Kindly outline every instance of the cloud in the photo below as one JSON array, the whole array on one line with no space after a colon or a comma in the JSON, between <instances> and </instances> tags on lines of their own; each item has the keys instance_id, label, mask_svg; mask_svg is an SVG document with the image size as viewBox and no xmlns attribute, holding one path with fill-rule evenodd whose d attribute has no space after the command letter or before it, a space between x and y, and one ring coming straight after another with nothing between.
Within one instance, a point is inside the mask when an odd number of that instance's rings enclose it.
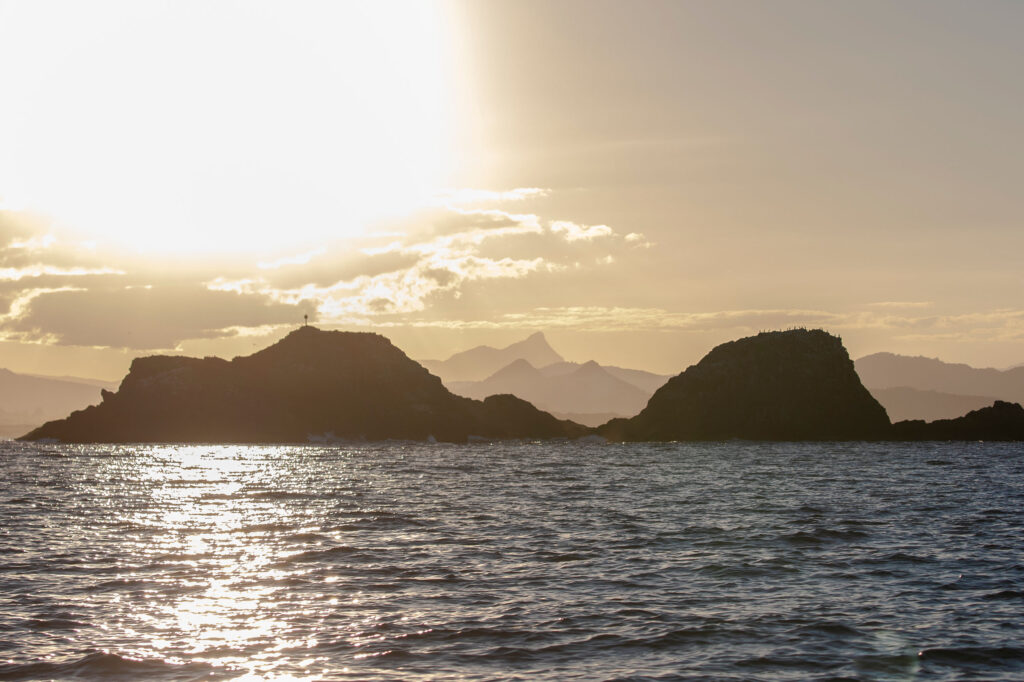
<instances>
[{"instance_id":1,"label":"cloud","mask_svg":"<svg viewBox=\"0 0 1024 682\"><path fill-rule=\"evenodd\" d=\"M0 210L0 253L9 250L24 248L34 239L41 238L46 234L48 226L45 221L31 214L19 211L5 210Z\"/></svg>"},{"instance_id":2,"label":"cloud","mask_svg":"<svg viewBox=\"0 0 1024 682\"><path fill-rule=\"evenodd\" d=\"M502 191L486 190L465 188L445 190L437 195L437 200L441 203L448 206L475 203L492 203L499 202L520 201L530 198L544 197L550 194L550 190L542 188L530 187Z\"/></svg>"},{"instance_id":3,"label":"cloud","mask_svg":"<svg viewBox=\"0 0 1024 682\"><path fill-rule=\"evenodd\" d=\"M533 219L535 225L535 216L527 216L517 215L497 210L473 210L451 209L437 215L430 220L431 232L436 235L449 235L476 231L518 227L525 220ZM539 226L534 229L539 231Z\"/></svg>"},{"instance_id":4,"label":"cloud","mask_svg":"<svg viewBox=\"0 0 1024 682\"><path fill-rule=\"evenodd\" d=\"M620 234L607 225L558 220L527 212L510 212L493 205L547 196L548 189L518 188L509 191L453 190L443 195L446 203L386 225L389 231L320 245L300 253L234 264L144 262L131 255L85 248L50 235L48 222L9 212L0 212L0 338L70 345L103 346L151 350L173 348L185 340L229 336L272 325L293 324L308 312L325 324L394 320L396 316L455 312L475 283L499 280L514 282L551 272L576 276L584 271L618 267L621 255L645 240L637 233Z\"/></svg>"},{"instance_id":5,"label":"cloud","mask_svg":"<svg viewBox=\"0 0 1024 682\"><path fill-rule=\"evenodd\" d=\"M78 277L100 275L124 275L126 271L107 267L94 268L80 267L63 267L39 264L31 266L0 268L0 281L8 281L19 282L24 279L33 279L45 276L58 277Z\"/></svg>"},{"instance_id":6,"label":"cloud","mask_svg":"<svg viewBox=\"0 0 1024 682\"><path fill-rule=\"evenodd\" d=\"M644 248L648 248L654 245L652 242L648 241L645 235L641 233L632 232L625 235L624 241L633 246Z\"/></svg>"},{"instance_id":7,"label":"cloud","mask_svg":"<svg viewBox=\"0 0 1024 682\"><path fill-rule=\"evenodd\" d=\"M38 217L22 212L0 210L0 272L12 268L18 268L34 262L39 253L52 245L53 237L48 234L48 224Z\"/></svg>"},{"instance_id":8,"label":"cloud","mask_svg":"<svg viewBox=\"0 0 1024 682\"><path fill-rule=\"evenodd\" d=\"M533 214L517 214L495 209L467 209L453 208L445 215L434 221L435 234L447 237L451 241L478 244L484 240L519 234L542 234L543 230L540 218Z\"/></svg>"},{"instance_id":9,"label":"cloud","mask_svg":"<svg viewBox=\"0 0 1024 682\"><path fill-rule=\"evenodd\" d=\"M408 225L392 225L388 234L393 240L383 245L357 248L333 248L317 254L302 255L301 259L284 259L249 276L235 279L217 278L207 283L210 289L263 295L273 300L292 304L299 300L317 301L322 320L342 323L424 311L441 297L458 300L466 286L474 282L499 279L518 280L537 274L589 267L606 267L618 262L612 251L625 248L626 242L608 226L546 220L537 215L514 213L492 208L448 208L411 217Z\"/></svg>"},{"instance_id":10,"label":"cloud","mask_svg":"<svg viewBox=\"0 0 1024 682\"><path fill-rule=\"evenodd\" d=\"M319 301L322 317L341 321L386 314L421 312L426 309L431 298L443 294L459 295L459 290L468 282L490 279L516 279L553 267L539 257L531 260L506 258L502 259L481 258L471 254L457 254L441 251L425 255L414 267L371 277L361 277L352 282L344 283L317 292L306 288L299 292Z\"/></svg>"},{"instance_id":11,"label":"cloud","mask_svg":"<svg viewBox=\"0 0 1024 682\"><path fill-rule=\"evenodd\" d=\"M330 252L319 255L304 264L289 264L280 266L271 272L261 273L261 277L272 287L278 289L295 289L310 285L316 288L328 288L340 282L350 281L363 277L372 277L410 268L422 259L419 254L396 248L391 250L371 253L356 249Z\"/></svg>"},{"instance_id":12,"label":"cloud","mask_svg":"<svg viewBox=\"0 0 1024 682\"><path fill-rule=\"evenodd\" d=\"M144 350L171 349L186 339L211 338L232 335L230 328L299 323L303 314L314 312L314 305L307 303L288 304L274 301L260 295L211 290L198 286L176 287L139 287L86 290L81 289L41 292L30 297L21 313L3 323L5 332L23 340L45 341L66 345L118 347Z\"/></svg>"},{"instance_id":13,"label":"cloud","mask_svg":"<svg viewBox=\"0 0 1024 682\"><path fill-rule=\"evenodd\" d=\"M49 220L31 213L6 210L0 210L0 279L10 279L56 272L61 269L69 276L88 274L83 270L96 271L120 270L107 262L101 262L100 256L81 243L61 241L54 232Z\"/></svg>"},{"instance_id":14,"label":"cloud","mask_svg":"<svg viewBox=\"0 0 1024 682\"><path fill-rule=\"evenodd\" d=\"M271 261L257 263L258 269L271 270L290 265L306 265L313 257L324 254L324 248L319 248L298 255L279 258Z\"/></svg>"},{"instance_id":15,"label":"cloud","mask_svg":"<svg viewBox=\"0 0 1024 682\"><path fill-rule=\"evenodd\" d=\"M928 308L933 306L935 302L927 301L880 301L867 304L874 308L897 309L913 309Z\"/></svg>"},{"instance_id":16,"label":"cloud","mask_svg":"<svg viewBox=\"0 0 1024 682\"><path fill-rule=\"evenodd\" d=\"M603 237L611 236L614 232L611 228L606 225L583 225L567 221L553 221L550 225L551 232L562 234L567 241L592 240Z\"/></svg>"},{"instance_id":17,"label":"cloud","mask_svg":"<svg viewBox=\"0 0 1024 682\"><path fill-rule=\"evenodd\" d=\"M727 329L767 330L800 326L819 326L832 324L843 318L833 313L811 310L733 310L693 313L675 312L660 308L638 308L591 306L573 306L569 307L538 307L523 313L508 313L481 320L452 320L416 321L415 326L433 326L455 328L514 328L571 329L581 331L705 331Z\"/></svg>"},{"instance_id":18,"label":"cloud","mask_svg":"<svg viewBox=\"0 0 1024 682\"><path fill-rule=\"evenodd\" d=\"M307 294L325 301L326 314L369 316L423 311L432 297L447 294L458 297L461 289L470 282L493 279L521 279L535 273L561 271L580 261L580 252L564 248L559 244L589 242L616 235L610 227L603 225L589 226L563 221L546 221L534 214L516 214L494 209L453 209L432 221L437 231L429 235L412 230L407 239L393 246L388 258L416 255L416 261L403 269L342 281L325 291L304 290ZM606 265L616 260L610 253L595 255L590 262Z\"/></svg>"},{"instance_id":19,"label":"cloud","mask_svg":"<svg viewBox=\"0 0 1024 682\"><path fill-rule=\"evenodd\" d=\"M884 331L890 339L902 341L936 341L1015 342L1024 339L1024 310L1008 309L956 315L911 316L875 312L869 303L868 310L834 311L796 309L749 309L700 312L679 312L657 307L648 308L591 306L537 307L524 311L470 319L438 319L423 317L386 324L455 329L559 329L594 332L666 331L673 332L716 332L735 337L765 331L798 327L823 328L839 334L858 331Z\"/></svg>"}]
</instances>

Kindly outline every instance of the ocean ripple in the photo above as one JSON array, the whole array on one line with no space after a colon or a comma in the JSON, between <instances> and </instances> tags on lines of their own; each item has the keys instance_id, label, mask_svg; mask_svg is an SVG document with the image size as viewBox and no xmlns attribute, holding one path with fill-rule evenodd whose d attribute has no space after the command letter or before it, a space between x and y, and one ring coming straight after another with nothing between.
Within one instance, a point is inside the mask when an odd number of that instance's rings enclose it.
<instances>
[{"instance_id":1,"label":"ocean ripple","mask_svg":"<svg viewBox=\"0 0 1024 682\"><path fill-rule=\"evenodd\" d=\"M376 442L359 446L243 447L199 445L63 446L0 443L0 680L394 680L458 679L469 680L785 680L1024 679L1024 548L1020 510L1024 508L1024 452L1019 444L748 443L627 445L498 443L463 446Z\"/></svg>"}]
</instances>

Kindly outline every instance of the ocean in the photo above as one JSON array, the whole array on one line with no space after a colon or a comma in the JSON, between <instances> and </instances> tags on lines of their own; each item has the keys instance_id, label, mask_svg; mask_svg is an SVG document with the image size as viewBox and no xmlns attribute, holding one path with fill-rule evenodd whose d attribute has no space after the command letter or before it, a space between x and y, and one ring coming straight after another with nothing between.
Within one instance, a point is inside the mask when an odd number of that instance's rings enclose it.
<instances>
[{"instance_id":1,"label":"ocean","mask_svg":"<svg viewBox=\"0 0 1024 682\"><path fill-rule=\"evenodd\" d=\"M0 680L420 680L896 680L1024 680L1024 445L984 443L787 443L639 444L505 443L465 445L394 443L335 446L64 446L2 442L0 451Z\"/></svg>"}]
</instances>

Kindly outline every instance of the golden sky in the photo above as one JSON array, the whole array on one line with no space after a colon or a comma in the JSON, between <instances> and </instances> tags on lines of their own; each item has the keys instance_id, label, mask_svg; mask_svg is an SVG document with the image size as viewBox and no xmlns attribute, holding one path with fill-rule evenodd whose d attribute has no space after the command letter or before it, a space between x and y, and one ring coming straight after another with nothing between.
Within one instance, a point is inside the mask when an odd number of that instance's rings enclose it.
<instances>
[{"instance_id":1,"label":"golden sky","mask_svg":"<svg viewBox=\"0 0 1024 682\"><path fill-rule=\"evenodd\" d=\"M507 0L444 2L69 2L0 1L0 366L16 371L117 378L137 354L170 353L234 356L262 347L301 322L305 313L320 327L383 332L414 358L442 357L475 344L505 345L539 329L568 358L677 373L719 342L764 330L808 325L840 333L854 357L881 350L1000 367L1024 362L1024 78L1024 2L893 2Z\"/></svg>"}]
</instances>

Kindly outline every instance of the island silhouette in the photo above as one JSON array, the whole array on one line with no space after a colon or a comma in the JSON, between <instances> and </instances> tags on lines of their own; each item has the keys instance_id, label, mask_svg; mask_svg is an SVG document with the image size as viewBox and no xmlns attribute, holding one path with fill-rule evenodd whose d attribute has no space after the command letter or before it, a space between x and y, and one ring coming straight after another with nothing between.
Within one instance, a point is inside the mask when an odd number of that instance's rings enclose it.
<instances>
[{"instance_id":1,"label":"island silhouette","mask_svg":"<svg viewBox=\"0 0 1024 682\"><path fill-rule=\"evenodd\" d=\"M511 394L498 394L478 400L455 395L422 365L412 360L385 337L376 333L328 331L305 325L263 350L230 361L212 357L150 356L136 359L116 392L102 390L102 402L43 425L20 438L80 443L125 442L289 443L389 439L464 442L480 439L570 439L590 437L622 441L703 441L736 439L790 441L875 440L1024 440L1024 407L1001 401L953 420L890 423L885 410L863 385L840 338L821 330L796 329L768 332L722 344L657 390L636 417L614 419L594 429L558 418Z\"/></svg>"},{"instance_id":2,"label":"island silhouette","mask_svg":"<svg viewBox=\"0 0 1024 682\"><path fill-rule=\"evenodd\" d=\"M884 438L891 424L885 410L862 384L840 339L822 330L797 330L766 332L717 346L698 363L671 379L652 396L645 409L631 419L616 419L599 428L599 433L612 439L649 441L746 439L753 440L875 440Z\"/></svg>"},{"instance_id":3,"label":"island silhouette","mask_svg":"<svg viewBox=\"0 0 1024 682\"><path fill-rule=\"evenodd\" d=\"M456 396L442 386L441 381L382 336L374 333L327 331L304 325L273 345L254 354L228 359L154 356L135 359L116 393L104 390L100 404L75 412L63 420L51 421L23 436L24 440L54 439L65 442L215 442L254 443L401 439L464 442L473 438L571 438L586 435L586 427L556 418L511 395L492 396L482 401Z\"/></svg>"}]
</instances>

